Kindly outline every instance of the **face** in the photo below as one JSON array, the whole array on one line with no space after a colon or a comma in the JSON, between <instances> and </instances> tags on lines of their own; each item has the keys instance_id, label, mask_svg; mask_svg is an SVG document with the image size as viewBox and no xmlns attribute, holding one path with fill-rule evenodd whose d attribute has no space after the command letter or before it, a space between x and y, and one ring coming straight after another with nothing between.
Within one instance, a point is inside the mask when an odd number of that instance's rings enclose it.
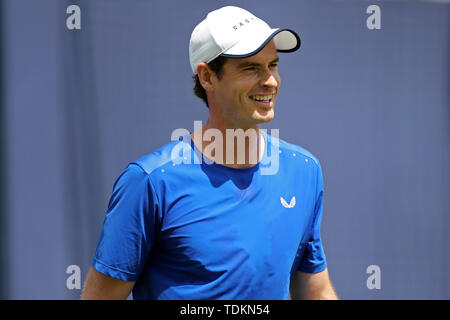
<instances>
[{"instance_id":1,"label":"face","mask_svg":"<svg viewBox=\"0 0 450 320\"><path fill-rule=\"evenodd\" d=\"M215 77L213 83L212 101L217 111L229 127L242 128L254 127L258 124L272 120L274 117L274 105L277 97L280 84L280 78L278 72L278 57L276 48L273 39L256 55L246 58L227 59L223 67L223 74L221 80Z\"/></svg>"}]
</instances>

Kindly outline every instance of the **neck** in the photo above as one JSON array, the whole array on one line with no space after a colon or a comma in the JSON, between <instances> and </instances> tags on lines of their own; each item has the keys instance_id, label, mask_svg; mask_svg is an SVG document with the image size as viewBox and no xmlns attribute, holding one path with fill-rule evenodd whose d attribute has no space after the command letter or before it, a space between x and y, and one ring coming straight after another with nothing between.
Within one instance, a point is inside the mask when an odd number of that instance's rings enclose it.
<instances>
[{"instance_id":1,"label":"neck","mask_svg":"<svg viewBox=\"0 0 450 320\"><path fill-rule=\"evenodd\" d=\"M221 121L215 121L210 117L201 130L198 130L191 134L191 138L198 149L208 158L217 163L234 168L248 168L257 164L263 157L265 146L265 142L261 132L261 125L257 124L253 126L247 126L243 128L230 123L226 124Z\"/></svg>"}]
</instances>

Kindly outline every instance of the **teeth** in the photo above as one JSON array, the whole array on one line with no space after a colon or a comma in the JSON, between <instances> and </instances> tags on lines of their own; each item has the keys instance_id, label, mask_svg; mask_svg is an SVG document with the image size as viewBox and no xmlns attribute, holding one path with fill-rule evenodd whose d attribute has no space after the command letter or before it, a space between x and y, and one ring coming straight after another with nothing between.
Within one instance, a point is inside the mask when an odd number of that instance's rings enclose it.
<instances>
[{"instance_id":1,"label":"teeth","mask_svg":"<svg viewBox=\"0 0 450 320\"><path fill-rule=\"evenodd\" d=\"M256 96L252 96L252 99L259 101L268 101L272 99L273 95L263 96L258 96L254 95Z\"/></svg>"}]
</instances>

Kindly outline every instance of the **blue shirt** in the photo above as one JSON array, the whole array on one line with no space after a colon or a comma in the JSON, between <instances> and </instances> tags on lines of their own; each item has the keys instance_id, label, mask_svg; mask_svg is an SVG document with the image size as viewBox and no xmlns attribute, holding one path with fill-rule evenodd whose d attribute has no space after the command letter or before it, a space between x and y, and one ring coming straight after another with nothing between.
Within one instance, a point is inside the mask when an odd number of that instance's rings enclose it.
<instances>
[{"instance_id":1,"label":"blue shirt","mask_svg":"<svg viewBox=\"0 0 450 320\"><path fill-rule=\"evenodd\" d=\"M200 160L201 154L192 143L174 141L128 165L115 183L92 265L97 271L117 279L136 282L133 291L133 299L235 299L272 300L288 299L290 279L297 270L312 273L323 271L327 266L320 235L320 227L322 214L323 182L321 168L318 160L303 148L265 134L267 152L261 162L250 168L238 169ZM270 150L279 154L276 174L262 174ZM198 161L187 163L186 155ZM182 154L173 150L183 150Z\"/></svg>"}]
</instances>

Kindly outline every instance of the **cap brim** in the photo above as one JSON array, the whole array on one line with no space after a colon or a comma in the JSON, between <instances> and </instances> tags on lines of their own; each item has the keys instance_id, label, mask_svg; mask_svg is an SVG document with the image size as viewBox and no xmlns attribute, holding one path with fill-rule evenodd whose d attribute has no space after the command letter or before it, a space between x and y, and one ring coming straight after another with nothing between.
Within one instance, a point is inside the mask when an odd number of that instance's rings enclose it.
<instances>
[{"instance_id":1,"label":"cap brim","mask_svg":"<svg viewBox=\"0 0 450 320\"><path fill-rule=\"evenodd\" d=\"M221 56L231 58L243 58L252 56L256 54L260 51L274 38L276 48L278 52L285 52L283 53L293 52L299 49L301 45L301 41L300 38L296 32L290 29L271 29L270 35L263 35L262 38L253 37L249 37L248 39L240 41L232 47L219 55Z\"/></svg>"}]
</instances>

